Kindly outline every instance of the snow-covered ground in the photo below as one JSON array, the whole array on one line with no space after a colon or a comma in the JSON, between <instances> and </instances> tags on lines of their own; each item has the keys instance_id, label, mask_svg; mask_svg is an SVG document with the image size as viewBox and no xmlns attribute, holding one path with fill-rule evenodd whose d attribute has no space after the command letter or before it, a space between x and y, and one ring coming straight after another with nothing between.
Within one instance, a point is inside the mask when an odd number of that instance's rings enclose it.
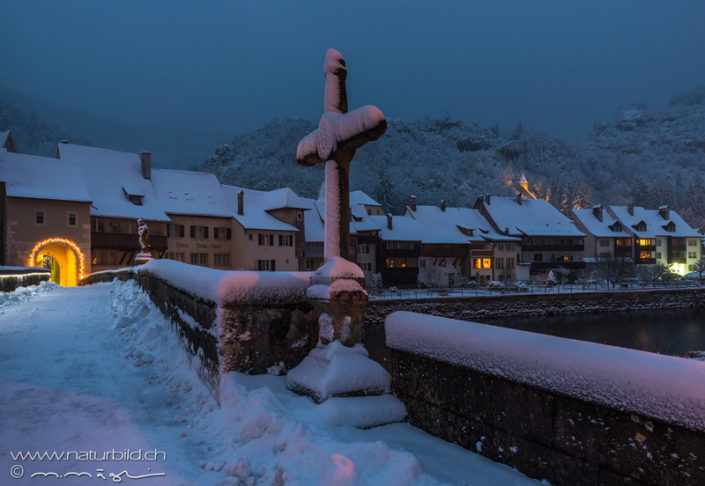
<instances>
[{"instance_id":1,"label":"snow-covered ground","mask_svg":"<svg viewBox=\"0 0 705 486\"><path fill-rule=\"evenodd\" d=\"M399 485L416 484L519 485L536 483L514 470L433 437L407 424L396 424L365 430L329 425L320 406L285 389L285 377L230 374L223 378L220 408L189 365L190 358L159 311L134 283L113 283L66 289L49 283L0 295L0 484L99 484L107 481L162 485L260 484L265 485ZM16 456L21 451L69 454L68 460L29 459ZM60 480L54 476L30 478L36 472L61 474ZM133 460L120 460L127 450Z\"/></svg>"}]
</instances>

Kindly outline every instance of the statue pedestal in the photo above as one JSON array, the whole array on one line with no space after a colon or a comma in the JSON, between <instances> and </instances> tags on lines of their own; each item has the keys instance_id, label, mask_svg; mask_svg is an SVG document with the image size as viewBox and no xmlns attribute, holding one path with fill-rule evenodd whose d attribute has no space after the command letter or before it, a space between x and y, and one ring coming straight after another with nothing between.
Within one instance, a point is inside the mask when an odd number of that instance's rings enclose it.
<instances>
[{"instance_id":1,"label":"statue pedestal","mask_svg":"<svg viewBox=\"0 0 705 486\"><path fill-rule=\"evenodd\" d=\"M145 263L153 259L153 258L150 252L139 252L135 257L135 265L140 265Z\"/></svg>"},{"instance_id":2,"label":"statue pedestal","mask_svg":"<svg viewBox=\"0 0 705 486\"><path fill-rule=\"evenodd\" d=\"M332 424L366 428L404 420L406 413L404 405L391 394L391 377L381 365L370 359L361 341L368 297L364 287L364 274L358 266L340 257L330 257L322 267L312 274L307 294L319 316L319 344L306 356L302 362L287 373L287 387L293 391L308 396L321 405L320 413Z\"/></svg>"}]
</instances>

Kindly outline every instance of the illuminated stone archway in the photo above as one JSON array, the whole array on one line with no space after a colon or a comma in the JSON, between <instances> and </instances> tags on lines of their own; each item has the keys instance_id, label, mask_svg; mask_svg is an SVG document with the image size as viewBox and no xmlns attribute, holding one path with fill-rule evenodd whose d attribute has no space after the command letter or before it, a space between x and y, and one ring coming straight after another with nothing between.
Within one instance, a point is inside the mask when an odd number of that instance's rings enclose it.
<instances>
[{"instance_id":1,"label":"illuminated stone archway","mask_svg":"<svg viewBox=\"0 0 705 486\"><path fill-rule=\"evenodd\" d=\"M36 244L30 253L28 264L31 267L37 267L43 265L44 256L48 256L54 259L59 265L58 279L57 283L63 286L76 286L79 280L83 278L84 274L84 256L77 244L70 240L62 238L49 238Z\"/></svg>"}]
</instances>

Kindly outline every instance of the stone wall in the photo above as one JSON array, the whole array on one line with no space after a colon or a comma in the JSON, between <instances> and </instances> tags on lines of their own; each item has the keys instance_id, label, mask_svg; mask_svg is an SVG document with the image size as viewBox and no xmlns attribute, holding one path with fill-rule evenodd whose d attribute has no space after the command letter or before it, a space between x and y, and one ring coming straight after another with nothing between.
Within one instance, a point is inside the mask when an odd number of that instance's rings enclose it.
<instances>
[{"instance_id":1,"label":"stone wall","mask_svg":"<svg viewBox=\"0 0 705 486\"><path fill-rule=\"evenodd\" d=\"M556 485L599 485L626 484L671 485L705 484L705 421L701 415L703 407L702 376L705 366L698 362L590 343L573 345L575 341L546 336L557 346L543 346L535 340L523 345L527 333L468 323L444 323L447 319L426 318L420 319L409 313L397 313L387 321L388 344L391 348L392 389L394 393L407 407L409 422L427 432L515 468L533 478L547 480ZM596 363L580 349L589 348L600 361ZM476 326L476 331L464 332L465 327ZM450 340L456 345L443 345L443 339ZM565 343L566 353L557 352Z\"/></svg>"},{"instance_id":2,"label":"stone wall","mask_svg":"<svg viewBox=\"0 0 705 486\"><path fill-rule=\"evenodd\" d=\"M380 300L370 300L366 311L365 322L367 326L382 326L387 315L402 310L465 320L481 321L485 318L554 315L552 314L650 310L663 310L705 308L705 289L657 289L649 290L547 294L480 296L453 298Z\"/></svg>"},{"instance_id":3,"label":"stone wall","mask_svg":"<svg viewBox=\"0 0 705 486\"><path fill-rule=\"evenodd\" d=\"M278 367L282 372L297 365L317 343L317 319L312 304L303 298L295 302L285 299L274 300L240 299L210 299L179 288L154 273L128 269L121 271L97 273L88 276L80 283L84 285L115 280L135 280L180 334L187 349L199 359L198 374L216 397L221 374L233 371L248 373L265 373L269 367ZM237 272L222 272L230 276Z\"/></svg>"},{"instance_id":4,"label":"stone wall","mask_svg":"<svg viewBox=\"0 0 705 486\"><path fill-rule=\"evenodd\" d=\"M38 285L43 282L48 282L51 277L51 271L40 268L33 268L21 269L17 268L11 269L6 269L0 268L0 291L6 292L10 292L20 287Z\"/></svg>"}]
</instances>

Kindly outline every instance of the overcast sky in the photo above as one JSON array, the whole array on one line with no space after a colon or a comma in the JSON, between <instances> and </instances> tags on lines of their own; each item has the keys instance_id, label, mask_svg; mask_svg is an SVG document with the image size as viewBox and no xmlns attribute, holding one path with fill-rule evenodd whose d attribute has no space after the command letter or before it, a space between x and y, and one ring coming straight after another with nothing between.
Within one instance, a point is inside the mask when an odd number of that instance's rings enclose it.
<instances>
[{"instance_id":1,"label":"overcast sky","mask_svg":"<svg viewBox=\"0 0 705 486\"><path fill-rule=\"evenodd\" d=\"M705 4L702 0L564 1L552 0L423 2L343 1L116 1L2 0L0 19L0 84L55 103L128 120L137 119L152 125L201 128L233 135L257 127L270 118L292 116L319 119L323 101L322 58L327 47L338 48L347 60L350 107L374 103L391 119L448 113L486 126L496 119L505 133L521 122L561 137L583 138L595 121L607 119L619 105L645 101L655 108L664 105L673 93L705 84Z\"/></svg>"}]
</instances>

